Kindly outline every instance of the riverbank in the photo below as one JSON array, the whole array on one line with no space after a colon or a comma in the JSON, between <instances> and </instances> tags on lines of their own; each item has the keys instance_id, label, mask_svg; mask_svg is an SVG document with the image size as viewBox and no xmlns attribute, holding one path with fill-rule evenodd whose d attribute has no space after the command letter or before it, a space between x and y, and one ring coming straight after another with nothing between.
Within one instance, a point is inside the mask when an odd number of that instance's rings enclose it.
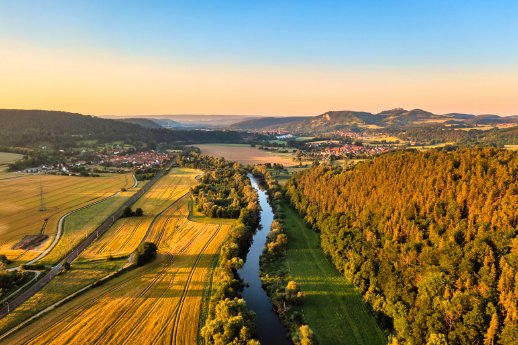
<instances>
[{"instance_id":1,"label":"riverbank","mask_svg":"<svg viewBox=\"0 0 518 345\"><path fill-rule=\"evenodd\" d=\"M320 245L319 234L308 227L301 216L289 204L283 197L282 189L268 171L263 168L258 167L255 172L264 177L264 183L268 186L272 204L275 210L278 234L270 239L267 250L263 256L261 265L263 282L266 286L286 324L290 329L295 343L302 334L296 327L307 322L318 344L386 344L388 335L378 325L369 311L361 296L354 288L335 268L326 258ZM288 287L290 283L302 292L301 300L287 301ZM286 240L279 238L286 235Z\"/></svg>"},{"instance_id":2,"label":"riverbank","mask_svg":"<svg viewBox=\"0 0 518 345\"><path fill-rule=\"evenodd\" d=\"M263 287L260 277L260 258L266 243L268 234L273 220L273 211L268 202L268 198L266 192L258 186L259 184L255 177L249 175L253 188L257 191L260 208L260 225L253 237L251 246L248 252L243 267L237 272L244 283L242 295L246 302L249 309L253 311L256 315L255 321L257 338L263 344L276 344L281 345L290 343L286 336L286 330L278 316L273 310L271 301Z\"/></svg>"}]
</instances>

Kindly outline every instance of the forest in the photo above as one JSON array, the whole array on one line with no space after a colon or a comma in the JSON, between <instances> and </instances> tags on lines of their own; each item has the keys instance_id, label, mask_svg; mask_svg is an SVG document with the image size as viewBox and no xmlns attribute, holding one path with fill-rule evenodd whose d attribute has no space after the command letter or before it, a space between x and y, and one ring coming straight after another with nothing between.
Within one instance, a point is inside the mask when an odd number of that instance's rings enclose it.
<instances>
[{"instance_id":1,"label":"forest","mask_svg":"<svg viewBox=\"0 0 518 345\"><path fill-rule=\"evenodd\" d=\"M97 140L101 143L119 141L139 147L153 148L160 143L193 143L216 142L240 142L244 139L241 133L233 131L211 131L209 136L206 131L198 130L171 130L163 128L156 129L144 127L140 125L123 121L107 119L91 116L57 111L0 109L0 146L11 147L37 147L43 145L55 148L66 148L82 146L85 141Z\"/></svg>"},{"instance_id":2,"label":"forest","mask_svg":"<svg viewBox=\"0 0 518 345\"><path fill-rule=\"evenodd\" d=\"M423 152L395 152L381 156L347 169L320 165L296 174L286 185L286 195L309 224L320 233L322 249L340 272L353 282L384 327L392 330L392 344L515 344L518 337L518 237L518 152L489 148L477 148L452 151L434 150Z\"/></svg>"}]
</instances>

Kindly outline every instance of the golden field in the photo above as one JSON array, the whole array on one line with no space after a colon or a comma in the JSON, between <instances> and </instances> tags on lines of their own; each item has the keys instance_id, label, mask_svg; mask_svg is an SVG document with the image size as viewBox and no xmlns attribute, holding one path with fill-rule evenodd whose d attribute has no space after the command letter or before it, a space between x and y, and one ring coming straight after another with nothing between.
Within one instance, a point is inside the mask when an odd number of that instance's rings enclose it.
<instances>
[{"instance_id":1,"label":"golden field","mask_svg":"<svg viewBox=\"0 0 518 345\"><path fill-rule=\"evenodd\" d=\"M298 165L298 162L293 160L293 154L289 153L279 153L264 151L246 144L201 144L196 146L200 148L202 154L218 157L223 157L228 160L236 161L243 164L255 164L276 163L288 166Z\"/></svg>"},{"instance_id":2,"label":"golden field","mask_svg":"<svg viewBox=\"0 0 518 345\"><path fill-rule=\"evenodd\" d=\"M81 256L87 259L126 256L133 252L144 237L153 221L156 217L174 202L189 192L190 187L197 183L195 177L201 174L201 171L191 169L173 168L170 173L163 177L141 198L134 204L133 209L140 207L144 210L144 216L140 217L121 218L109 229L107 233L84 252Z\"/></svg>"},{"instance_id":3,"label":"golden field","mask_svg":"<svg viewBox=\"0 0 518 345\"><path fill-rule=\"evenodd\" d=\"M197 344L198 325L211 276L212 266L221 245L228 235L234 221L208 218L198 215L190 217L188 192L190 187L197 183L195 178L201 171L189 169L174 169L160 180L133 206L144 208L145 217L122 218L72 264L72 269L60 275L24 304L0 321L0 329L3 333L52 304L126 265L128 260L120 256L130 254L142 240L155 243L158 247L157 258L149 264L129 271L76 297L44 315L1 341L7 344L103 344L107 343L126 344L164 344ZM107 260L109 256L122 258Z\"/></svg>"},{"instance_id":4,"label":"golden field","mask_svg":"<svg viewBox=\"0 0 518 345\"><path fill-rule=\"evenodd\" d=\"M178 190L171 194L166 208L156 209L157 214L150 226L145 241L154 242L158 247L157 258L149 264L129 271L111 280L100 286L90 290L48 313L2 341L7 344L104 344L108 343L121 344L197 344L198 326L203 300L211 274L211 267L221 245L226 238L232 225L228 222L215 220L211 223L208 219L197 221L189 220L189 196ZM114 254L124 247L107 240L105 245L112 246L113 250L105 252L92 250L85 253L79 262L93 262L96 260L86 261L97 254L102 258L108 253ZM187 169L183 169L182 181L195 184L194 176L199 172L194 170L187 174ZM125 236L122 228L116 226L110 235L113 241ZM6 331L6 319L13 318L16 311L0 322L0 327ZM64 278L75 270L76 263L72 263L72 270L58 278ZM134 228L124 228L131 234ZM160 192L152 193L158 197Z\"/></svg>"},{"instance_id":5,"label":"golden field","mask_svg":"<svg viewBox=\"0 0 518 345\"><path fill-rule=\"evenodd\" d=\"M56 233L59 219L69 212L112 195L124 187L128 188L133 185L133 177L129 174L115 174L99 177L78 177L47 175L28 175L0 180L0 233L0 254L6 254L8 258L19 264L33 259L45 249L51 242ZM12 246L22 239L26 235L34 235L40 233L47 234L50 238L37 247L27 250L13 250ZM40 211L40 180L44 191L44 199L46 211Z\"/></svg>"}]
</instances>

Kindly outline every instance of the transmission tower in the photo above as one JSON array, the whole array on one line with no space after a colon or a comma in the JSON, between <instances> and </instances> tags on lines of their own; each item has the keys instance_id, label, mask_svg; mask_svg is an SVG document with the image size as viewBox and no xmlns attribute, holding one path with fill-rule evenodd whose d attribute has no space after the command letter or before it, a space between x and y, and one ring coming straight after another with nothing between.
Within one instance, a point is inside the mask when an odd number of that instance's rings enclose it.
<instances>
[{"instance_id":1,"label":"transmission tower","mask_svg":"<svg viewBox=\"0 0 518 345\"><path fill-rule=\"evenodd\" d=\"M42 179L40 176L40 211L46 211L45 203L44 198L44 193L42 181Z\"/></svg>"}]
</instances>

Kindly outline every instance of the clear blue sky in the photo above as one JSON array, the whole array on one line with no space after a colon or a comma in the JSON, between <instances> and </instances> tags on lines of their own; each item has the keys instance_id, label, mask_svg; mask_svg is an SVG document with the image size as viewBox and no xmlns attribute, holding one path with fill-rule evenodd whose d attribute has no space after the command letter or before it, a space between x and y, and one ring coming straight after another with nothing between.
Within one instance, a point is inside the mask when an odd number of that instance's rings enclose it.
<instances>
[{"instance_id":1,"label":"clear blue sky","mask_svg":"<svg viewBox=\"0 0 518 345\"><path fill-rule=\"evenodd\" d=\"M410 73L417 69L430 71L465 69L518 71L518 1L183 1L75 0L71 1L57 0L0 0L0 44L19 42L36 50L40 47L55 52L98 52L115 57L128 57L178 65L187 64L210 69L236 66L247 69L281 69L319 70L327 76L336 71L360 71L397 70ZM224 112L225 108L217 108L215 112ZM294 108L293 113L304 112Z\"/></svg>"}]
</instances>

